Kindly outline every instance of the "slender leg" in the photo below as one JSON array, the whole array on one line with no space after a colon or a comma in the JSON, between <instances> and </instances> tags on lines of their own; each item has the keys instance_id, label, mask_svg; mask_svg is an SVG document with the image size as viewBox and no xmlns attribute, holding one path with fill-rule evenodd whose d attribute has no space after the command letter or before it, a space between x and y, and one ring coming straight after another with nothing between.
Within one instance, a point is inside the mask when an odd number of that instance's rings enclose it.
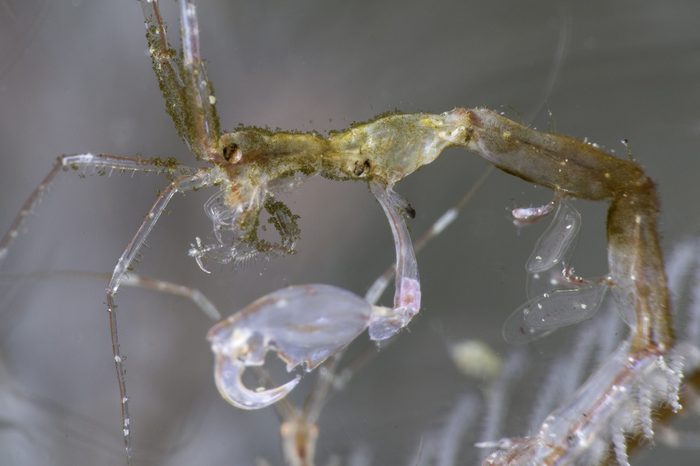
<instances>
[{"instance_id":1,"label":"slender leg","mask_svg":"<svg viewBox=\"0 0 700 466\"><path fill-rule=\"evenodd\" d=\"M104 170L111 170L140 172L163 173L169 174L194 172L194 169L184 167L170 161L164 161L160 159L145 159L104 154L87 154L67 155L58 157L51 170L25 201L10 228L0 240L0 262L5 258L12 242L16 239L28 216L32 212L59 172L69 169L78 170L86 168L95 169L100 173Z\"/></svg>"},{"instance_id":2,"label":"slender leg","mask_svg":"<svg viewBox=\"0 0 700 466\"><path fill-rule=\"evenodd\" d=\"M182 297L190 300L199 310L213 321L217 321L222 319L220 312L211 300L198 289L179 284L133 273L129 273L121 281L121 286L139 288ZM17 274L10 274L0 273L0 282L9 281L52 279L58 277L85 278L106 281L111 279L112 274L73 270L59 270Z\"/></svg>"},{"instance_id":3,"label":"slender leg","mask_svg":"<svg viewBox=\"0 0 700 466\"><path fill-rule=\"evenodd\" d=\"M132 457L131 448L130 421L128 409L128 398L126 389L125 372L123 357L120 350L117 328L117 311L114 298L134 258L140 249L174 194L178 192L184 192L208 186L212 183L207 171L201 171L193 175L185 175L172 182L158 197L134 236L127 246L114 269L111 279L106 290L106 299L109 321L113 355L117 376L121 405L121 412L125 447L127 454L127 463L131 464Z\"/></svg>"},{"instance_id":4,"label":"slender leg","mask_svg":"<svg viewBox=\"0 0 700 466\"><path fill-rule=\"evenodd\" d=\"M183 297L189 299L203 313L213 321L221 320L222 316L217 308L200 290L183 285L136 274L128 274L122 280L120 285L143 288Z\"/></svg>"}]
</instances>

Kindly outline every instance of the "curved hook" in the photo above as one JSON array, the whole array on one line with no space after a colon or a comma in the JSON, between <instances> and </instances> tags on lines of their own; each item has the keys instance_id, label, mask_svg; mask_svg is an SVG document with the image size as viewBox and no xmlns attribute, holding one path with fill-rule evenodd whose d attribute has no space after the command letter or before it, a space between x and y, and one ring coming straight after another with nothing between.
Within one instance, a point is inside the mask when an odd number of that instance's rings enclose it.
<instances>
[{"instance_id":1,"label":"curved hook","mask_svg":"<svg viewBox=\"0 0 700 466\"><path fill-rule=\"evenodd\" d=\"M216 386L221 396L228 402L234 406L242 409L253 410L266 407L279 401L292 391L302 378L298 375L293 379L275 388L264 390L252 390L246 387L241 380L246 367L243 362L221 355L217 355L214 368Z\"/></svg>"},{"instance_id":2,"label":"curved hook","mask_svg":"<svg viewBox=\"0 0 700 466\"><path fill-rule=\"evenodd\" d=\"M242 381L242 375L247 367L264 365L267 352L272 350L285 363L288 372L300 366L308 373L352 341L367 328L372 312L372 306L362 298L350 292L330 285L311 284L287 287L265 295L211 328L207 337L215 354L215 380L220 393L232 405L245 409L260 409L281 400L298 384L300 376L274 389L258 391L247 389Z\"/></svg>"}]
</instances>

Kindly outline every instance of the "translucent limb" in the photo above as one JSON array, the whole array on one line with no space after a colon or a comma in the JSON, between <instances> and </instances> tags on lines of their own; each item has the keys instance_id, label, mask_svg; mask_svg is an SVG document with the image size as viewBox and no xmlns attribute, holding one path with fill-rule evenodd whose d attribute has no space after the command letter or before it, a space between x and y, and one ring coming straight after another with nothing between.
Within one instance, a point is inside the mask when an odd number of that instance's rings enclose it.
<instances>
[{"instance_id":1,"label":"translucent limb","mask_svg":"<svg viewBox=\"0 0 700 466\"><path fill-rule=\"evenodd\" d=\"M588 286L571 290L557 290L527 302L513 312L503 325L503 338L510 343L519 344L527 343L542 337L561 327L572 325L591 318L598 310L608 288L606 284L593 284Z\"/></svg>"},{"instance_id":2,"label":"translucent limb","mask_svg":"<svg viewBox=\"0 0 700 466\"><path fill-rule=\"evenodd\" d=\"M171 117L180 136L186 143L197 158L207 160L220 159L218 144L220 133L219 121L215 105L213 90L207 78L204 64L199 53L199 32L195 7L192 1L180 0L182 42L183 46L182 60L177 59L177 53L169 44L159 7L158 0L140 0L144 14L149 51L157 79L165 100L167 112Z\"/></svg>"},{"instance_id":3,"label":"translucent limb","mask_svg":"<svg viewBox=\"0 0 700 466\"><path fill-rule=\"evenodd\" d=\"M134 236L127 246L116 265L106 291L106 300L108 313L113 354L120 396L124 443L127 454L127 463L131 463L132 454L131 449L131 432L123 357L120 350L117 328L117 310L114 299L121 283L129 269L133 260L143 245L148 236L175 193L183 192L208 186L212 183L210 172L200 171L193 175L182 176L171 183L158 197Z\"/></svg>"},{"instance_id":4,"label":"translucent limb","mask_svg":"<svg viewBox=\"0 0 700 466\"><path fill-rule=\"evenodd\" d=\"M390 308L375 306L369 328L369 335L372 340L379 341L392 337L412 319L418 312L420 308L421 292L416 259L409 233L402 215L406 202L389 187L385 187L372 182L369 187L382 207L389 221L394 238L396 253L396 267L394 306Z\"/></svg>"},{"instance_id":5,"label":"translucent limb","mask_svg":"<svg viewBox=\"0 0 700 466\"><path fill-rule=\"evenodd\" d=\"M10 246L17 236L24 225L28 216L32 213L44 194L50 186L58 173L69 169L79 171L86 169L94 169L98 173L108 170L139 172L164 173L168 174L194 172L194 169L188 168L169 160L164 161L160 159L145 159L134 157L128 157L106 154L95 154L87 153L75 155L66 155L58 157L51 170L25 201L9 229L0 240L0 262L7 254Z\"/></svg>"},{"instance_id":6,"label":"translucent limb","mask_svg":"<svg viewBox=\"0 0 700 466\"><path fill-rule=\"evenodd\" d=\"M189 299L194 304L208 317L212 320L216 321L222 318L220 313L216 307L200 290L182 285L166 281L131 273L122 278L121 285L149 289L160 292L180 296Z\"/></svg>"},{"instance_id":7,"label":"translucent limb","mask_svg":"<svg viewBox=\"0 0 700 466\"><path fill-rule=\"evenodd\" d=\"M432 240L438 236L456 220L463 209L485 182L486 180L494 170L494 166L490 166L485 169L480 177L457 203L452 207L446 210L420 238L414 242L414 251L417 254ZM369 288L365 295L365 299L372 304L376 304L381 297L389 283L389 281L396 271L395 264L391 264L384 273L377 277Z\"/></svg>"},{"instance_id":8,"label":"translucent limb","mask_svg":"<svg viewBox=\"0 0 700 466\"><path fill-rule=\"evenodd\" d=\"M266 295L212 328L207 337L216 356L215 375L217 387L224 398L234 406L245 409L257 409L268 406L283 398L299 382L299 376L277 388L258 391L247 389L241 379L246 367L263 366L266 353L272 349L286 364L288 372L302 364L307 372L314 369L353 340L366 329L372 313L372 306L362 298L345 290L327 285L314 284L288 287Z\"/></svg>"},{"instance_id":9,"label":"translucent limb","mask_svg":"<svg viewBox=\"0 0 700 466\"><path fill-rule=\"evenodd\" d=\"M133 273L128 273L121 282L121 286L140 288L183 297L190 300L200 311L212 320L217 321L222 318L220 312L216 307L200 290L182 285ZM110 274L72 270L60 270L58 271L38 272L22 274L0 274L0 281L12 281L38 279L50 279L56 277L81 277L105 281L110 280L111 276Z\"/></svg>"}]
</instances>

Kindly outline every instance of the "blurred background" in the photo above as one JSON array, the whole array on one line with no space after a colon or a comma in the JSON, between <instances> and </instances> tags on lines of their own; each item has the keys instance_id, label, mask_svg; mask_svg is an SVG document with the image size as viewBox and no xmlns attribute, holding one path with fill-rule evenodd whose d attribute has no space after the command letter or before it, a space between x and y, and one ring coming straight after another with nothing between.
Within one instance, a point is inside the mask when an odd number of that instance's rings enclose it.
<instances>
[{"instance_id":1,"label":"blurred background","mask_svg":"<svg viewBox=\"0 0 700 466\"><path fill-rule=\"evenodd\" d=\"M306 131L339 129L389 110L441 112L460 106L487 106L541 129L587 138L624 157L626 138L633 156L658 184L662 207L660 226L666 251L686 236L698 235L700 156L700 4L694 0L659 2L617 1L335 1L256 2L199 0L202 54L207 60L224 129L241 123ZM104 281L66 273L48 278L15 275L52 271L110 272L165 180L153 175L78 178L61 174L0 268L0 463L4 465L123 465L118 398L104 302ZM547 222L518 230L508 216L513 207L548 202L551 193L495 171L456 223L418 256L423 290L423 311L390 347L380 352L327 406L319 425L318 465L365 448L375 465L416 464L411 458L423 437L439 428L464 392L480 396L487 385L459 373L449 356L449 346L466 339L480 339L503 357L513 350L501 339L501 322L525 300L525 262ZM130 155L175 156L184 163L195 164L167 116L146 52L141 9L135 0L0 0L0 231L8 228L21 204L48 171L57 155L91 151ZM137 464L252 465L258 457L282 465L277 419L273 410L246 412L230 407L218 396L213 382L211 353L204 336L211 323L185 299L124 287L118 295L121 345L125 354ZM206 276L186 254L195 236L208 236L211 226L201 207L213 192L198 192L176 198L149 240L137 272L199 288L227 315L262 295L289 284L326 282L361 294L393 260L394 250L387 222L365 185L313 178L286 198L301 219L302 235L297 255L258 262L239 270L223 266ZM476 183L488 165L472 154L452 149L396 187L418 211L410 229L415 238ZM579 273L590 277L606 273L605 206L577 201L584 220L573 263ZM567 347L578 329L566 329L527 348L531 369L512 389L523 396L536 393L543 379L542 370ZM633 464L696 464L697 454L661 446L634 456ZM509 405L502 436L527 434L528 397ZM480 453L470 446L481 438L479 426L464 439L459 464L473 464ZM177 41L174 2L164 2L172 40ZM350 358L371 345L363 335L350 350ZM391 303L391 289L382 302Z\"/></svg>"}]
</instances>

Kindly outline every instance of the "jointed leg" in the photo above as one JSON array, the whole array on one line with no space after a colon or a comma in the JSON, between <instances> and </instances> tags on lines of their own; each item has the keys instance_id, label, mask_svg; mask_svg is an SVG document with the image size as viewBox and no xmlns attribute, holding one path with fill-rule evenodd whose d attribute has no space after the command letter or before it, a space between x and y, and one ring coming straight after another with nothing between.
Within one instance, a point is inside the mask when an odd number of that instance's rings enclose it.
<instances>
[{"instance_id":1,"label":"jointed leg","mask_svg":"<svg viewBox=\"0 0 700 466\"><path fill-rule=\"evenodd\" d=\"M222 316L216 307L200 290L183 285L139 275L137 274L130 274L123 277L121 281L121 285L148 289L164 293L183 297L188 299L213 321L221 320Z\"/></svg>"},{"instance_id":2,"label":"jointed leg","mask_svg":"<svg viewBox=\"0 0 700 466\"><path fill-rule=\"evenodd\" d=\"M131 448L130 423L123 357L120 350L117 328L117 317L114 297L132 262L163 212L175 193L189 191L207 186L211 184L210 176L205 172L198 173L181 177L171 183L158 197L134 236L118 261L106 291L106 300L109 319L112 349L117 375L121 405L121 412L123 428L124 442L127 453L127 462L131 464Z\"/></svg>"},{"instance_id":3,"label":"jointed leg","mask_svg":"<svg viewBox=\"0 0 700 466\"><path fill-rule=\"evenodd\" d=\"M51 170L25 201L7 233L0 240L0 262L7 255L10 245L18 235L27 218L41 199L42 195L49 187L58 173L64 170L96 169L100 174L102 170L110 170L159 173L165 173L169 174L195 172L192 169L168 162L164 162L159 159L146 159L105 154L85 154L59 156Z\"/></svg>"},{"instance_id":4,"label":"jointed leg","mask_svg":"<svg viewBox=\"0 0 700 466\"><path fill-rule=\"evenodd\" d=\"M121 286L139 288L182 297L191 301L202 313L215 322L222 319L220 312L211 300L198 289L179 284L133 273L129 273L121 281ZM58 277L81 278L98 280L105 282L111 280L111 274L76 270L58 270L54 271L48 271L14 274L0 273L0 281L17 281L51 279Z\"/></svg>"}]
</instances>

